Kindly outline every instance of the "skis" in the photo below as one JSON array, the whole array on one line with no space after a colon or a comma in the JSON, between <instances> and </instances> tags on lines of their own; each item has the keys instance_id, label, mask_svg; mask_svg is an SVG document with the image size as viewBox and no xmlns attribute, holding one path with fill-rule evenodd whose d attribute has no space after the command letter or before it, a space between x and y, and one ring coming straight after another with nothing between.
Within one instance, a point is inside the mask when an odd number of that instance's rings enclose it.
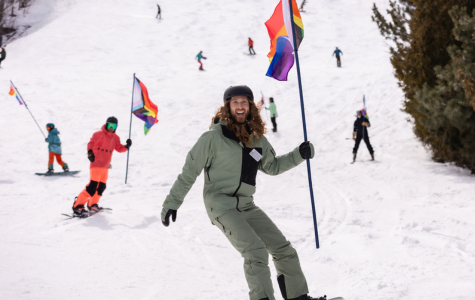
<instances>
[{"instance_id":1,"label":"skis","mask_svg":"<svg viewBox=\"0 0 475 300\"><path fill-rule=\"evenodd\" d=\"M344 298L342 297L337 297L328 299L326 300L344 300Z\"/></svg>"},{"instance_id":2,"label":"skis","mask_svg":"<svg viewBox=\"0 0 475 300\"><path fill-rule=\"evenodd\" d=\"M112 209L110 208L101 208L99 211L93 212L90 211L88 215L84 217L80 217L72 214L60 214L67 217L69 217L64 220L67 220L75 218L84 219L92 216L102 211L112 211Z\"/></svg>"},{"instance_id":3,"label":"skis","mask_svg":"<svg viewBox=\"0 0 475 300\"><path fill-rule=\"evenodd\" d=\"M69 171L67 172L62 172L44 173L35 173L35 175L44 176L68 176L77 174L81 171Z\"/></svg>"}]
</instances>

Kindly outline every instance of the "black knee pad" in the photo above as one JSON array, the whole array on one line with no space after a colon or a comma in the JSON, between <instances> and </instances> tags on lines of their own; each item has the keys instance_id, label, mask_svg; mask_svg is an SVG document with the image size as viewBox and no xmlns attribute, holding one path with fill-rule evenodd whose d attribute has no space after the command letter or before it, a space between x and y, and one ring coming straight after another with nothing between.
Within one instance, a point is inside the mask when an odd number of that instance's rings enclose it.
<instances>
[{"instance_id":1,"label":"black knee pad","mask_svg":"<svg viewBox=\"0 0 475 300\"><path fill-rule=\"evenodd\" d=\"M92 198L92 195L93 197L97 189L99 183L97 181L93 181L91 180L89 184L86 188L86 190Z\"/></svg>"},{"instance_id":2,"label":"black knee pad","mask_svg":"<svg viewBox=\"0 0 475 300\"><path fill-rule=\"evenodd\" d=\"M106 184L102 182L100 182L98 186L97 193L98 191L98 195L102 196L102 194L106 188Z\"/></svg>"}]
</instances>

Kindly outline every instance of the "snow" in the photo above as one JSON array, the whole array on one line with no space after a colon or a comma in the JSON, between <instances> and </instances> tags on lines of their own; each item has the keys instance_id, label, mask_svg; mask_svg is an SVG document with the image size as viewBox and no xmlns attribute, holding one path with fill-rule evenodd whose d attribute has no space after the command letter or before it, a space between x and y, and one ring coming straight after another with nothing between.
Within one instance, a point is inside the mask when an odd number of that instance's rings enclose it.
<instances>
[{"instance_id":1,"label":"snow","mask_svg":"<svg viewBox=\"0 0 475 300\"><path fill-rule=\"evenodd\" d=\"M156 1L37 0L21 23L35 25L7 47L8 55L0 70L1 95L0 134L0 197L2 205L0 221L0 299L248 299L240 255L209 221L202 200L203 178L199 177L178 213L177 221L166 228L160 222L161 205L182 167L186 154L202 132L206 131L216 108L222 104L222 92L232 84L248 84L256 95L274 96L279 113L278 132L266 135L278 153L284 154L303 142L296 70L292 69L287 83L265 77L269 41L264 23L271 15L278 0L246 1L160 1L163 20L156 20ZM255 201L272 219L297 249L312 295L343 296L347 299L473 299L475 291L474 180L468 171L450 165L431 162L430 155L414 137L408 117L401 111L403 96L393 76L387 45L371 18L372 1L309 1L302 16L305 29L300 55L309 139L316 147L316 156L311 162L321 249L316 250L305 163L276 178L259 173ZM128 184L124 184L127 154L115 153L101 205L114 209L84 220L64 220L60 213L70 213L74 199L89 181L86 145L91 135L113 114L119 119L118 134L124 142L127 137L133 73L147 86L152 100L159 106L159 123L144 137L142 121L133 118ZM45 123L53 122L61 133L63 157L72 170L82 170L78 177L37 177L33 173L47 170L47 144L26 110L7 94L10 79L15 83L44 131ZM371 122L370 135L377 159L372 163L364 143L360 147L357 162L351 166L351 134L355 111L361 108L364 93ZM205 72L199 72L194 56L201 50L208 59L204 61ZM340 70L331 55L336 45L344 52ZM246 56L248 36L254 39L257 56ZM274 270L271 265L276 298L280 298ZM381 9L389 6L386 0L375 1Z\"/></svg>"}]
</instances>

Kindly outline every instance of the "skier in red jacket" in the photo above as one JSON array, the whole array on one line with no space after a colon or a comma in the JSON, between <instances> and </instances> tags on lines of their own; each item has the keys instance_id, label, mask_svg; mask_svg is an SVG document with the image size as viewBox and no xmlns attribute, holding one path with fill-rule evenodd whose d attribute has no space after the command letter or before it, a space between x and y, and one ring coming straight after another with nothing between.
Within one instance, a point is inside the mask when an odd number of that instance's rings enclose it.
<instances>
[{"instance_id":1,"label":"skier in red jacket","mask_svg":"<svg viewBox=\"0 0 475 300\"><path fill-rule=\"evenodd\" d=\"M252 39L249 37L248 41L249 51L250 55L254 55L256 54L253 48L253 43L254 43Z\"/></svg>"},{"instance_id":2,"label":"skier in red jacket","mask_svg":"<svg viewBox=\"0 0 475 300\"><path fill-rule=\"evenodd\" d=\"M114 117L109 117L106 122L102 127L100 131L94 133L90 141L87 146L88 152L88 158L91 162L90 167L90 182L86 187L75 199L73 206L73 214L78 217L88 217L90 212L94 213L102 209L102 208L97 205L105 189L113 151L115 150L120 153L125 152L130 148L132 141L128 139L125 146L120 143L120 138L115 134L118 124L118 120ZM89 213L85 208L86 202L88 207Z\"/></svg>"}]
</instances>

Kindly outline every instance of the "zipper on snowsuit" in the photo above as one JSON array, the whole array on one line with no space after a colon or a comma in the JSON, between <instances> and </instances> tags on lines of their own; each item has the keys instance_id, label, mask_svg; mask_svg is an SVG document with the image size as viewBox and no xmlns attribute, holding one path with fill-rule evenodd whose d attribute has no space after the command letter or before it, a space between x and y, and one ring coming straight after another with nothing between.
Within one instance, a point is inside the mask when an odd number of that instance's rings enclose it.
<instances>
[{"instance_id":1,"label":"zipper on snowsuit","mask_svg":"<svg viewBox=\"0 0 475 300\"><path fill-rule=\"evenodd\" d=\"M240 213L242 211L238 208L239 204L239 197L237 196L236 195L241 186L242 180L242 170L241 172L240 181L238 187L232 196L235 197L236 197L237 201L236 208Z\"/></svg>"}]
</instances>

